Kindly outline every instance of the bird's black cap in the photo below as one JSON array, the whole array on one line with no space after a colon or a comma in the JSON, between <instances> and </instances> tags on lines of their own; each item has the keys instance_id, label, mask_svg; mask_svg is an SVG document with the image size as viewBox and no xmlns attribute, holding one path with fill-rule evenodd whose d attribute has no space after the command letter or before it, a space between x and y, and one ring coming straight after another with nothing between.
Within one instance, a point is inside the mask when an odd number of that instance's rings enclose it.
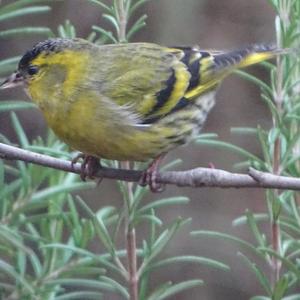
<instances>
[{"instance_id":1,"label":"bird's black cap","mask_svg":"<svg viewBox=\"0 0 300 300\"><path fill-rule=\"evenodd\" d=\"M42 53L46 55L54 52L58 52L64 49L68 48L72 46L76 40L77 39L69 39L58 38L54 39L49 39L45 41L37 43L32 49L27 51L21 59L19 63L18 68L20 70L26 69L30 64L32 60L33 60Z\"/></svg>"}]
</instances>

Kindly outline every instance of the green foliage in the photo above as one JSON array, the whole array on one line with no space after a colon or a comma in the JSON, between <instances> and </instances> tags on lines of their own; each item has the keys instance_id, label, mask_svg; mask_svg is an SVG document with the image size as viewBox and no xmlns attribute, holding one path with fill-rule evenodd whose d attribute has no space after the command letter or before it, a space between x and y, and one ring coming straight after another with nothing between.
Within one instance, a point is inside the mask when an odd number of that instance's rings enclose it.
<instances>
[{"instance_id":1,"label":"green foliage","mask_svg":"<svg viewBox=\"0 0 300 300\"><path fill-rule=\"evenodd\" d=\"M94 32L99 33L105 37L106 37L107 41L114 43L121 42L128 42L132 37L136 33L146 25L145 20L146 22L147 16L144 14L137 18L127 30L128 23L132 18L135 12L147 2L150 0L126 0L120 1L116 0L112 0L112 5L106 5L103 1L97 0L88 0L92 3L100 7L104 12L102 16L111 26L115 33L112 32L98 26L93 26L92 28Z\"/></svg>"},{"instance_id":2,"label":"green foliage","mask_svg":"<svg viewBox=\"0 0 300 300\"><path fill-rule=\"evenodd\" d=\"M203 280L195 279L174 283L168 281L150 289L150 283L153 272L172 265L189 264L205 265L223 271L228 271L229 267L220 262L200 256L186 255L161 259L161 254L182 228L191 223L179 217L168 225L159 216L159 211L177 205L186 205L190 201L185 197L176 197L160 199L147 204L143 202L149 190L134 184L130 193L127 184L121 182L117 183L125 208L102 207L97 211L91 211L86 202L76 195L79 191L96 187L95 182L80 182L78 176L22 162L11 163L0 160L0 299L41 299L45 300L82 299L105 299L106 295L114 293L125 299L129 299L129 274L126 261L128 255L126 245L119 246L118 238L124 234L124 227L128 228L127 233L144 224L148 227L149 234L144 237L140 247L135 250L140 262L137 271L139 282L139 300L171 299L179 292L202 285ZM98 0L89 1L104 12L103 16L114 29L114 33L98 26L93 26L91 34L86 38L94 43L117 42L126 42L145 25L146 16L142 15L128 25L135 12L149 0L114 0L110 6ZM11 113L11 123L16 133L20 147L28 150L70 160L72 155L66 145L58 141L50 131L45 140L39 137L32 142L29 141L20 121L14 111L35 108L34 104L19 100L0 101L0 113ZM21 0L0 7L0 22L14 18L49 12L51 1ZM0 32L0 38L16 38L21 34L41 34L47 36L55 36L50 28L25 26L21 28L13 28ZM57 30L58 36L71 38L76 37L76 27L67 19L64 24L58 26ZM19 57L12 57L0 61L0 77L14 70ZM95 253L90 250L92 243L99 245L99 252ZM167 169L176 166L180 161L176 160L163 167ZM101 164L119 167L119 163L105 161ZM5 136L0 135L1 142L11 143ZM206 134L201 136L208 140L216 135ZM135 164L139 168L145 167L141 164Z\"/></svg>"},{"instance_id":3,"label":"green foliage","mask_svg":"<svg viewBox=\"0 0 300 300\"><path fill-rule=\"evenodd\" d=\"M31 17L37 14L47 13L51 10L50 6L41 4L45 3L49 3L49 1L43 0L19 0L9 4L0 6L0 24L4 24L6 22L18 18L23 17ZM0 40L2 39L19 36L30 35L41 35L45 37L53 35L51 30L46 27L34 27L25 25L19 28L8 28L10 29L0 31ZM15 57L0 61L0 77L14 70L16 62L21 58L19 57ZM38 3L40 5L34 5Z\"/></svg>"},{"instance_id":4,"label":"green foliage","mask_svg":"<svg viewBox=\"0 0 300 300\"><path fill-rule=\"evenodd\" d=\"M149 190L117 181L117 186L124 204L122 210L108 205L94 212L76 193L96 186L94 182L80 182L77 175L65 173L22 162L10 163L0 160L0 299L105 299L106 295L114 293L125 299L129 299L129 273L126 262L129 249L117 242L119 237L124 235L124 226L131 233L142 225L147 226L149 232L135 251L139 262L137 273L139 280L139 300L172 299L177 293L203 284L202 280L196 279L175 283L167 281L150 288L152 272L174 265L189 264L205 265L221 271L228 271L229 267L220 262L199 256L187 255L161 258L161 254L181 230L191 223L179 217L168 225L159 216L159 211L177 205L187 205L190 199L180 196L155 200L148 204L143 202ZM254 295L253 300L296 300L300 298L294 291L299 286L300 274L299 256L300 212L297 202L297 195L290 191L266 191L267 212L255 214L248 210L233 222L233 226L247 226L255 239L252 243L231 235L207 230L192 231L191 236L195 238L209 237L235 244L241 249L238 258L260 283L264 296ZM269 109L273 122L272 129L256 128L236 128L231 131L235 134L240 134L259 141L262 151L261 158L240 147L219 140L215 134L202 134L195 142L202 146L217 147L237 153L243 160L236 167L252 166L260 170L298 177L300 172L299 86L300 68L298 53L277 58L277 66L268 62L261 64L271 73L271 82L267 83L249 74L239 71L239 75L260 87L263 101ZM102 17L110 24L111 30L94 25L87 39L98 44L109 42L126 42L145 25L146 15L134 18L135 13L149 0L113 0L109 3L98 0L88 0L92 5L104 12ZM293 0L268 0L278 15L276 19L277 46L284 48L300 48L300 2ZM25 149L70 160L73 155L65 145L58 141L50 131L45 140L38 138L30 142L16 114L11 112L11 123L18 138L18 144ZM27 25L26 17L49 12L51 0L18 0L6 5L0 5L0 22L23 16ZM36 34L48 37L56 35L50 28L26 26L19 28L10 28L0 32L0 39ZM35 108L34 104L19 100L0 101L0 113ZM57 30L57 36L76 38L76 27L67 19ZM3 77L13 70L20 57L12 57L0 60L0 76ZM117 161L103 161L104 166L121 167ZM262 228L263 223L271 224L271 238ZM91 243L99 245L99 252L95 253L90 250ZM177 160L167 165L165 169L171 168L181 162ZM9 140L0 133L0 141L9 144ZM135 168L143 168L143 164L135 164Z\"/></svg>"},{"instance_id":5,"label":"green foliage","mask_svg":"<svg viewBox=\"0 0 300 300\"><path fill-rule=\"evenodd\" d=\"M300 153L299 99L300 75L299 49L300 41L300 2L291 0L268 0L278 14L275 21L278 48L291 48L290 55L284 55L277 58L277 64L265 63L261 64L271 73L271 82L267 83L243 71L236 71L239 75L260 87L262 99L269 109L273 120L273 125L272 129L254 128L242 128L234 129L232 133L247 135L251 138L255 138L259 141L262 151L262 158L258 158L247 151L236 146L213 139L198 139L199 144L218 146L236 152L246 160L237 166L253 166L258 169L288 176L300 177L300 167L299 163ZM215 232L202 231L192 232L193 236L200 236L215 237L236 243L248 253L255 254L259 260L265 263L263 268L254 262L244 254L239 253L239 256L261 285L266 296L255 296L251 300L300 299L299 294L293 294L295 288L299 287L300 273L299 256L300 211L298 203L298 195L291 191L284 191L268 190L266 193L267 213L254 214L247 210L245 215L232 222L236 226L247 225L253 235L255 243L250 243L235 237ZM261 223L270 223L271 232L270 236L263 231Z\"/></svg>"}]
</instances>

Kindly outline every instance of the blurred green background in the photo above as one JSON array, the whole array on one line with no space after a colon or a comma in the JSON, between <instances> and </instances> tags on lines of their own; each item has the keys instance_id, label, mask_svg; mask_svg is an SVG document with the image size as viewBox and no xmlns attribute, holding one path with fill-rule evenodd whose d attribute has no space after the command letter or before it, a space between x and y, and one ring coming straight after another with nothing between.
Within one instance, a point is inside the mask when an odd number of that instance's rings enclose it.
<instances>
[{"instance_id":1,"label":"blurred green background","mask_svg":"<svg viewBox=\"0 0 300 300\"><path fill-rule=\"evenodd\" d=\"M220 260L230 265L232 271L227 273L196 265L179 265L154 274L153 282L179 281L177 279L199 278L204 279L206 283L204 287L191 290L175 298L179 300L192 299L246 299L255 294L259 294L260 289L254 277L236 254L240 249L226 242L196 238L192 240L188 231L200 229L214 230L231 233L246 239L252 239L246 227L232 227L232 220L244 213L246 208L256 212L265 211L264 192L259 190L240 190L200 189L168 187L162 196L179 195L188 195L191 200L189 205L175 209L163 210L160 216L167 223L178 216L194 218L191 226L171 243L165 252L164 257L182 254L195 254ZM253 43L266 42L274 42L274 13L266 0L152 0L141 10L148 15L147 27L137 34L132 41L142 41L153 42L171 46L178 45L198 45L203 48L226 49L238 47ZM269 127L271 123L270 117L260 98L260 92L257 87L235 76L231 76L222 84L217 96L217 104L209 117L203 132L216 132L222 140L232 142L260 156L260 150L255 140L241 135L230 134L230 127L255 127L259 124L263 127ZM86 37L94 24L108 26L101 18L101 11L85 0L66 0L64 1L52 1L53 12L27 20L25 24L50 26L55 32L58 25L69 19L77 28L78 36ZM168 155L166 161L179 157L184 161L180 168L185 169L202 166L206 167L212 162L216 168L234 170L232 165L240 159L237 155L221 150L191 144L184 147L179 148ZM105 179L97 189L82 193L83 198L95 209L108 204L122 206L121 198L116 189L114 183ZM40 112L33 110L18 113L29 137L34 138L38 135L45 135L46 126ZM31 47L33 43L40 41L41 37L37 36L34 40L26 38L17 38L13 40L1 40L0 58L19 55ZM0 132L15 140L9 117L0 114ZM1 91L1 100L27 98L21 89L17 91ZM268 76L260 66L255 66L249 70L266 81ZM23 18L6 25L20 25L24 23ZM138 235L140 241L144 234L143 228L139 228ZM147 200L159 199L160 195L150 195ZM265 229L267 236L269 228ZM118 299L111 296L111 300ZM1 1L7 3L13 1ZM93 245L96 249L99 245Z\"/></svg>"}]
</instances>

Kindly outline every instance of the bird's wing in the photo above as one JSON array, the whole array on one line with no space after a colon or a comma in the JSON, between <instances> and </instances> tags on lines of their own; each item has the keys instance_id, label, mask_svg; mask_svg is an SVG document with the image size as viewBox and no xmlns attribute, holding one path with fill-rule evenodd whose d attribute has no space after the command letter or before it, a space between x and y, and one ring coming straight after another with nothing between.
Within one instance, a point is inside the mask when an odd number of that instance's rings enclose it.
<instances>
[{"instance_id":1,"label":"bird's wing","mask_svg":"<svg viewBox=\"0 0 300 300\"><path fill-rule=\"evenodd\" d=\"M266 59L274 55L271 47L261 46L253 46L235 51L226 52L214 51L203 51L195 47L180 47L168 48L146 43L131 43L133 44L110 45L98 47L94 52L95 57L89 71L92 76L89 80L92 88L96 89L102 94L118 105L127 107L134 113L139 115L140 122L145 124L153 122L162 117L188 105L201 95L215 88L223 78L235 68L249 65Z\"/></svg>"},{"instance_id":2,"label":"bird's wing","mask_svg":"<svg viewBox=\"0 0 300 300\"><path fill-rule=\"evenodd\" d=\"M97 89L105 96L121 106L125 106L140 116L141 123L150 118L164 116L171 110L184 95L189 84L190 74L185 64L180 60L183 55L182 50L170 49L153 44L143 43L134 43L132 44L109 45L99 47L95 54L99 59L95 59L95 63L89 68L95 69L88 72L93 76L89 81L92 85L92 87Z\"/></svg>"}]
</instances>

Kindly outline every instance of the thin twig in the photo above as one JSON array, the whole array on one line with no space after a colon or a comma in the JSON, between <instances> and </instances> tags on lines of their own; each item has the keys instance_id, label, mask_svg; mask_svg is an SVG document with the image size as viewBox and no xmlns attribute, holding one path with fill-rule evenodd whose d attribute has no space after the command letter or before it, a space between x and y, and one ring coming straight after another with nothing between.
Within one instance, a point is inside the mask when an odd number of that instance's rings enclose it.
<instances>
[{"instance_id":1,"label":"thin twig","mask_svg":"<svg viewBox=\"0 0 300 300\"><path fill-rule=\"evenodd\" d=\"M277 60L276 81L276 85L274 89L274 94L273 96L277 111L280 117L283 115L283 103L284 99L283 90L283 65L282 58L278 56L276 59ZM272 250L280 256L281 235L279 223L279 215L277 211L275 216L272 210L271 227L271 236ZM281 145L282 141L280 136L278 136L275 141L274 145L273 156L273 173L277 175L281 175ZM274 289L280 277L281 261L274 255L271 262L271 283ZM275 201L279 201L280 192L277 188L273 192L275 197ZM278 128L280 125L275 117L273 120L273 128ZM277 39L278 48L283 46L278 34ZM284 11L279 3L279 15Z\"/></svg>"},{"instance_id":2,"label":"thin twig","mask_svg":"<svg viewBox=\"0 0 300 300\"><path fill-rule=\"evenodd\" d=\"M134 200L133 193L133 185L131 181L127 181L126 186L126 191L124 197L127 200L125 204L127 209L125 217L125 236L127 252L128 272L128 280L129 288L130 300L138 300L138 287L137 264L136 234L135 229L132 223L130 217L133 204ZM118 24L118 42L126 42L127 40L126 36L128 19L128 10L127 12L129 6L124 4L130 4L125 0L117 0ZM122 167L130 172L130 162L126 161L121 163L121 167Z\"/></svg>"},{"instance_id":3,"label":"thin twig","mask_svg":"<svg viewBox=\"0 0 300 300\"><path fill-rule=\"evenodd\" d=\"M118 13L118 21L119 25L118 36L118 41L121 42L126 42L126 38L127 24L128 20L127 19L127 12L125 8L124 1L126 0L118 0L117 5L118 5L117 9Z\"/></svg>"},{"instance_id":4,"label":"thin twig","mask_svg":"<svg viewBox=\"0 0 300 300\"><path fill-rule=\"evenodd\" d=\"M132 182L126 182L125 184L127 189L126 191L126 195L124 195L126 202L125 228L125 237L127 253L128 271L128 280L129 288L130 300L138 300L138 281L139 281L137 273L137 256L136 239L136 235L135 228L132 223L131 217L132 209L134 202L133 190L133 186ZM127 170L130 170L130 161L126 161L121 163L121 167Z\"/></svg>"},{"instance_id":5,"label":"thin twig","mask_svg":"<svg viewBox=\"0 0 300 300\"><path fill-rule=\"evenodd\" d=\"M182 187L209 187L232 188L266 188L292 190L300 190L300 178L280 176L269 173L260 172L251 168L248 174L233 173L217 169L199 168L183 171L168 171L162 172L157 175L157 183L176 185ZM8 160L19 160L55 169L74 173L81 174L81 164L77 163L72 166L70 161L51 157L51 156L40 154L1 143L0 144L0 158ZM131 182L138 182L142 174L142 171L132 170L117 169L102 167L96 172L95 177L126 181Z\"/></svg>"},{"instance_id":6,"label":"thin twig","mask_svg":"<svg viewBox=\"0 0 300 300\"><path fill-rule=\"evenodd\" d=\"M138 300L138 286L137 265L137 260L136 243L136 239L135 228L130 226L129 227L127 231L127 238L126 236L127 244L127 250L128 264L129 282L130 300Z\"/></svg>"}]
</instances>

